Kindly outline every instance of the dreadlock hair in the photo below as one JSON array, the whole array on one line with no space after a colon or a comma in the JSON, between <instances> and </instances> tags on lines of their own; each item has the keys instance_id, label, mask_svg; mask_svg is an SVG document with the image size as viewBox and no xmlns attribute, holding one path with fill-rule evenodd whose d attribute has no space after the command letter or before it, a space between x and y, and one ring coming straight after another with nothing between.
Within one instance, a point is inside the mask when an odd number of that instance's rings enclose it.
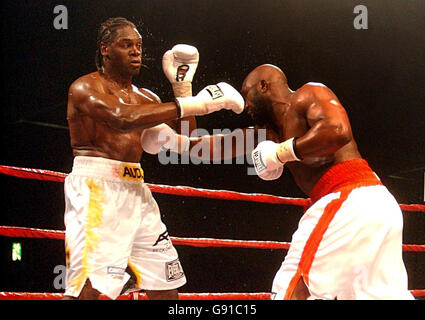
<instances>
[{"instance_id":1,"label":"dreadlock hair","mask_svg":"<svg viewBox=\"0 0 425 320\"><path fill-rule=\"evenodd\" d=\"M116 37L117 31L120 28L128 26L136 28L135 24L125 18L121 17L113 17L115 18L110 18L101 24L98 30L97 41L97 46L95 58L95 63L98 71L101 71L103 66L102 63L102 55L100 51L100 44L103 43L107 44L111 44L115 37Z\"/></svg>"}]
</instances>

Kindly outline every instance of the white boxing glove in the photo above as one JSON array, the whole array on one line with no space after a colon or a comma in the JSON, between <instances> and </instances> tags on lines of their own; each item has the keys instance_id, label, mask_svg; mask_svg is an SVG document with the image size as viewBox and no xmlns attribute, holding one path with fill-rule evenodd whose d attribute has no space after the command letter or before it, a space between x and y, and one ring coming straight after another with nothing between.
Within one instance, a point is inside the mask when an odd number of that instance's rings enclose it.
<instances>
[{"instance_id":1,"label":"white boxing glove","mask_svg":"<svg viewBox=\"0 0 425 320\"><path fill-rule=\"evenodd\" d=\"M188 97L176 98L176 102L180 112L180 118L190 116L203 115L224 109L231 110L239 115L243 111L245 102L240 93L230 85L224 82L221 82L216 85L210 85L206 87L193 97Z\"/></svg>"},{"instance_id":2,"label":"white boxing glove","mask_svg":"<svg viewBox=\"0 0 425 320\"><path fill-rule=\"evenodd\" d=\"M275 180L281 177L281 176L283 172L284 166L282 166L275 170L271 170L264 172L260 175L258 176L262 179L268 181Z\"/></svg>"},{"instance_id":3,"label":"white boxing glove","mask_svg":"<svg viewBox=\"0 0 425 320\"><path fill-rule=\"evenodd\" d=\"M273 180L279 178L283 171L284 163L280 162L277 156L277 149L279 145L272 141L267 140L259 143L256 148L252 152L252 158L255 170L258 176L264 180Z\"/></svg>"},{"instance_id":4,"label":"white boxing glove","mask_svg":"<svg viewBox=\"0 0 425 320\"><path fill-rule=\"evenodd\" d=\"M196 47L185 44L177 44L171 49L164 53L162 60L162 67L165 75L172 85L175 97L183 97L192 96L192 81L199 62L199 53Z\"/></svg>"},{"instance_id":5,"label":"white boxing glove","mask_svg":"<svg viewBox=\"0 0 425 320\"><path fill-rule=\"evenodd\" d=\"M143 150L150 154L157 154L163 149L170 150L174 152L181 153L188 151L190 146L190 142L189 137L182 135L178 134L165 123L144 130L141 136L141 143Z\"/></svg>"},{"instance_id":6,"label":"white boxing glove","mask_svg":"<svg viewBox=\"0 0 425 320\"><path fill-rule=\"evenodd\" d=\"M301 161L296 155L294 149L294 137L279 144L268 140L260 142L252 152L252 159L257 175L264 180L273 180L279 178L283 171L284 163L291 161Z\"/></svg>"}]
</instances>

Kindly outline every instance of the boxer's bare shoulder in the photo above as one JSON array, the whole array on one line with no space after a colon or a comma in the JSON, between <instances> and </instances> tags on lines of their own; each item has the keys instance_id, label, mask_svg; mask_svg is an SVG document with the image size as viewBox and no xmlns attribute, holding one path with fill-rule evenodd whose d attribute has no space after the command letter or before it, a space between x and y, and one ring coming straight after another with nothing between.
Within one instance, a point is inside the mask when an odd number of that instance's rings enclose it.
<instances>
[{"instance_id":1,"label":"boxer's bare shoulder","mask_svg":"<svg viewBox=\"0 0 425 320\"><path fill-rule=\"evenodd\" d=\"M298 114L300 116L306 119L309 125L311 126L318 121L325 119L331 120L338 123L342 121L348 125L348 119L344 108L334 92L322 83L309 82L304 85L294 92L291 98L291 105Z\"/></svg>"},{"instance_id":2,"label":"boxer's bare shoulder","mask_svg":"<svg viewBox=\"0 0 425 320\"><path fill-rule=\"evenodd\" d=\"M334 104L340 104L338 99L331 89L322 83L312 82L308 82L294 92L292 96L292 105L301 110L309 107L314 104L325 101L329 101Z\"/></svg>"},{"instance_id":3,"label":"boxer's bare shoulder","mask_svg":"<svg viewBox=\"0 0 425 320\"><path fill-rule=\"evenodd\" d=\"M96 92L100 92L104 93L106 88L103 80L98 72L94 72L82 76L75 80L70 86L68 92L68 111L77 108L81 105L81 102L89 97L91 93Z\"/></svg>"},{"instance_id":4,"label":"boxer's bare shoulder","mask_svg":"<svg viewBox=\"0 0 425 320\"><path fill-rule=\"evenodd\" d=\"M105 81L100 74L96 71L79 77L71 84L69 90L75 90L94 89L103 89L105 84Z\"/></svg>"},{"instance_id":5,"label":"boxer's bare shoulder","mask_svg":"<svg viewBox=\"0 0 425 320\"><path fill-rule=\"evenodd\" d=\"M157 103L161 103L161 100L159 96L149 89L145 88L137 88L137 92L146 98L153 102Z\"/></svg>"}]
</instances>

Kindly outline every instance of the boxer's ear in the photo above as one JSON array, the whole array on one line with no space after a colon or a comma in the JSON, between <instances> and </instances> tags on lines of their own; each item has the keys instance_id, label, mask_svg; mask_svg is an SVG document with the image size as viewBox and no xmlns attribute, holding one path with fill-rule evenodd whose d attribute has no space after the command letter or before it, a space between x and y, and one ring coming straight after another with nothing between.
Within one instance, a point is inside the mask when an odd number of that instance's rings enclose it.
<instances>
[{"instance_id":1,"label":"boxer's ear","mask_svg":"<svg viewBox=\"0 0 425 320\"><path fill-rule=\"evenodd\" d=\"M102 56L106 56L108 53L108 45L106 43L102 42L100 44L100 52Z\"/></svg>"},{"instance_id":2,"label":"boxer's ear","mask_svg":"<svg viewBox=\"0 0 425 320\"><path fill-rule=\"evenodd\" d=\"M260 80L259 85L259 91L263 93L267 92L269 88L269 85L267 81L265 80Z\"/></svg>"}]
</instances>

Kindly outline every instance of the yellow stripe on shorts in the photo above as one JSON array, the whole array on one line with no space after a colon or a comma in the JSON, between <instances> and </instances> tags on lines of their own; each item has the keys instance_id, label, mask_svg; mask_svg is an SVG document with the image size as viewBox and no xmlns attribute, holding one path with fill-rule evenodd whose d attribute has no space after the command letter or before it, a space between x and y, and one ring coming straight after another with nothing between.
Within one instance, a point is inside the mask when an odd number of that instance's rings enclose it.
<instances>
[{"instance_id":1,"label":"yellow stripe on shorts","mask_svg":"<svg viewBox=\"0 0 425 320\"><path fill-rule=\"evenodd\" d=\"M80 275L71 281L71 285L76 287L76 289L80 290L84 284L90 271L87 262L87 257L89 252L94 250L99 240L98 236L93 228L97 227L101 224L101 220L103 212L103 208L104 192L103 187L95 183L93 179L87 178L85 181L90 190L89 201L88 206L86 226L86 231L85 242L83 250L82 265L82 271Z\"/></svg>"}]
</instances>

